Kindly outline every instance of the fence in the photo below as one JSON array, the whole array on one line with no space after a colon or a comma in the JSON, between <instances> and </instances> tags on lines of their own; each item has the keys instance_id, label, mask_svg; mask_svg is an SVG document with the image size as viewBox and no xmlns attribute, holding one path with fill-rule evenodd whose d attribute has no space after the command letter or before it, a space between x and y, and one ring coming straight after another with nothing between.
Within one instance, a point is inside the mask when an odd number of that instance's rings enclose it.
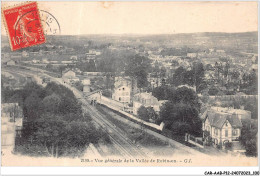
<instances>
[{"instance_id":1,"label":"fence","mask_svg":"<svg viewBox=\"0 0 260 176\"><path fill-rule=\"evenodd\" d=\"M258 95L222 95L220 96L207 96L209 99L213 101L213 100L216 101L231 101L235 99L238 100L244 99L245 100L251 99L255 98L258 99ZM204 96L199 96L202 97Z\"/></svg>"},{"instance_id":2,"label":"fence","mask_svg":"<svg viewBox=\"0 0 260 176\"><path fill-rule=\"evenodd\" d=\"M185 133L185 141L186 141L201 148L204 148L204 142L199 138L194 136L187 133Z\"/></svg>"}]
</instances>

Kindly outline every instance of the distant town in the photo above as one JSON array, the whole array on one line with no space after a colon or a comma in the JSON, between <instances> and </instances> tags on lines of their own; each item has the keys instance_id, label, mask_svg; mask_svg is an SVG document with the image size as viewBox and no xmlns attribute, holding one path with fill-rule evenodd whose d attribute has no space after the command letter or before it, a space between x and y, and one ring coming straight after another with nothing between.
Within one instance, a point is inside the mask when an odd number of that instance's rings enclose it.
<instances>
[{"instance_id":1,"label":"distant town","mask_svg":"<svg viewBox=\"0 0 260 176\"><path fill-rule=\"evenodd\" d=\"M117 155L128 156L165 155L170 156L174 154L200 153L208 155L225 156L233 155L257 157L258 115L258 74L257 31L246 33L205 33L162 35L97 35L75 36L47 36L47 43L11 52L7 36L2 36L2 49L1 62L2 66L1 79L2 95L2 132L6 129L3 142L15 153L19 153L35 156L67 156L72 157L86 155L90 152L103 156ZM38 125L45 123L49 125Z\"/></svg>"}]
</instances>

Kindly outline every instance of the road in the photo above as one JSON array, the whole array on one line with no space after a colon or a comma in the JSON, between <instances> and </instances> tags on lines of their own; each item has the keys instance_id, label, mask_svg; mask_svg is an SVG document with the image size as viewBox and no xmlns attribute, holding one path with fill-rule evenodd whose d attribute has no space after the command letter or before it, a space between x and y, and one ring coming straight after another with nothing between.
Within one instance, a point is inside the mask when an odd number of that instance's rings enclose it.
<instances>
[{"instance_id":1,"label":"road","mask_svg":"<svg viewBox=\"0 0 260 176\"><path fill-rule=\"evenodd\" d=\"M83 107L82 108L84 111L89 113L94 121L108 132L112 142L117 150L121 152L119 153L126 158L134 158L142 156L143 157L148 158L143 151L134 144L122 134L121 133L116 127L116 126L106 119L106 117L97 110L86 101L83 96L83 93L68 84L64 83L62 79L49 76L49 75L45 74L44 70L30 68L30 70L22 70L17 68L14 70L10 68L1 68L5 71L12 73L18 73L21 75L36 77L37 83L42 85L42 84L39 77L45 76L46 77L50 78L50 80L58 84L61 84L66 87L70 89L74 94L77 99L81 102Z\"/></svg>"}]
</instances>

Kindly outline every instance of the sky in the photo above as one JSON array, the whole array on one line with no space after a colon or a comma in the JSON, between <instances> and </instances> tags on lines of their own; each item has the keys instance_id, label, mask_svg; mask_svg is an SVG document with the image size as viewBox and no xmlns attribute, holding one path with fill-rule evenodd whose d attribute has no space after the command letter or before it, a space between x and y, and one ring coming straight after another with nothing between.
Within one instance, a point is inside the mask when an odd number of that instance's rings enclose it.
<instances>
[{"instance_id":1,"label":"sky","mask_svg":"<svg viewBox=\"0 0 260 176\"><path fill-rule=\"evenodd\" d=\"M56 18L60 25L62 35L100 34L169 34L184 33L207 32L239 32L258 31L258 25L257 2L114 2L108 1L110 2L38 2L38 8L49 12ZM14 4L19 4L22 2L2 2L2 7L11 6ZM6 34L2 18L2 34L6 35Z\"/></svg>"}]
</instances>

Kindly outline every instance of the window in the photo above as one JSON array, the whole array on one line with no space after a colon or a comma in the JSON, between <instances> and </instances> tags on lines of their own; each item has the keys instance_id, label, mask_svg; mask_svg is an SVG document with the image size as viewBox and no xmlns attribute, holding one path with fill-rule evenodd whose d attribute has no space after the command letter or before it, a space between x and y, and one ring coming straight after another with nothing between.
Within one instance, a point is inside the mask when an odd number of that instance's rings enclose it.
<instances>
[{"instance_id":1,"label":"window","mask_svg":"<svg viewBox=\"0 0 260 176\"><path fill-rule=\"evenodd\" d=\"M225 130L225 137L228 137L228 130Z\"/></svg>"},{"instance_id":2,"label":"window","mask_svg":"<svg viewBox=\"0 0 260 176\"><path fill-rule=\"evenodd\" d=\"M214 132L217 137L218 135L218 129L215 129Z\"/></svg>"},{"instance_id":3,"label":"window","mask_svg":"<svg viewBox=\"0 0 260 176\"><path fill-rule=\"evenodd\" d=\"M233 129L232 131L232 135L237 136L238 134L238 130L237 129Z\"/></svg>"}]
</instances>

